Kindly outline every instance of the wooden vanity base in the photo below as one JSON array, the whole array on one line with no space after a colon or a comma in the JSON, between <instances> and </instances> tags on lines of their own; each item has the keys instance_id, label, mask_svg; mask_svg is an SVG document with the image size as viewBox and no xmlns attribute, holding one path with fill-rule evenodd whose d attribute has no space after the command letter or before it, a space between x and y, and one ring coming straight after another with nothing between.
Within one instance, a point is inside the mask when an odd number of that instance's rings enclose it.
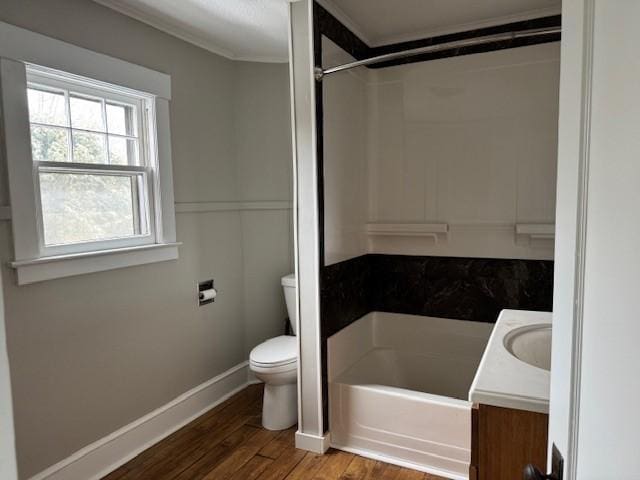
<instances>
[{"instance_id":1,"label":"wooden vanity base","mask_svg":"<svg viewBox=\"0 0 640 480\"><path fill-rule=\"evenodd\" d=\"M523 476L523 468L530 463L535 465L542 471L546 471L547 440L548 432L548 415L540 413L490 406L481 404L473 407L472 413L472 455L470 471L470 480L521 480Z\"/></svg>"}]
</instances>

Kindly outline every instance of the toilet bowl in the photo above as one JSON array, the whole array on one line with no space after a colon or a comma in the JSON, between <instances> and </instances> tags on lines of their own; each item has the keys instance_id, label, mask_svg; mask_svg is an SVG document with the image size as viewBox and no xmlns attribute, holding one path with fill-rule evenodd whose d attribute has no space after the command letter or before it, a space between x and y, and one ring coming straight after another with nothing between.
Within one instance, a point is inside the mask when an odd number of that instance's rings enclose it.
<instances>
[{"instance_id":1,"label":"toilet bowl","mask_svg":"<svg viewBox=\"0 0 640 480\"><path fill-rule=\"evenodd\" d=\"M254 375L265 384L264 391L262 421L263 427L269 430L284 430L294 425L297 421L297 337L284 335L267 340L254 348L250 354L250 368ZM281 278L292 331L296 334L296 296L295 275L291 274Z\"/></svg>"}]
</instances>

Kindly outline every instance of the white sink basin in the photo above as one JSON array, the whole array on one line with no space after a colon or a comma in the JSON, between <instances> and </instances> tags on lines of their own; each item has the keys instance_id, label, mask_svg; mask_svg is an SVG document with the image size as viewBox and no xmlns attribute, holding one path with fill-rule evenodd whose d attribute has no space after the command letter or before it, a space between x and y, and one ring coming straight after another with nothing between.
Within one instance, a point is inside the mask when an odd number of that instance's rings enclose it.
<instances>
[{"instance_id":1,"label":"white sink basin","mask_svg":"<svg viewBox=\"0 0 640 480\"><path fill-rule=\"evenodd\" d=\"M513 310L506 309L501 312L495 325L469 392L469 400L474 403L548 414L549 410L550 382L550 361L552 317L551 312L544 312Z\"/></svg>"},{"instance_id":2,"label":"white sink basin","mask_svg":"<svg viewBox=\"0 0 640 480\"><path fill-rule=\"evenodd\" d=\"M533 366L550 372L551 364L551 326L547 324L536 324L528 326L517 328L509 332L504 338L504 345L508 352L518 359Z\"/></svg>"}]
</instances>

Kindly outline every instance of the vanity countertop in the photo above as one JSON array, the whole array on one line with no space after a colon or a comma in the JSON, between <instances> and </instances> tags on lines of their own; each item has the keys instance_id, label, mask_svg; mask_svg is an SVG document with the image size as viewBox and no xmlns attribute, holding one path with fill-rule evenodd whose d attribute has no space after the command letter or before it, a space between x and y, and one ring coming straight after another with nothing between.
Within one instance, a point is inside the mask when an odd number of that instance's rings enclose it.
<instances>
[{"instance_id":1,"label":"vanity countertop","mask_svg":"<svg viewBox=\"0 0 640 480\"><path fill-rule=\"evenodd\" d=\"M507 349L504 342L506 335L518 328L542 324L551 324L552 314L548 312L522 311L516 310L503 310L499 316L486 348L469 392L469 401L474 403L544 413L549 413L550 372L546 370L528 364L513 356Z\"/></svg>"}]
</instances>

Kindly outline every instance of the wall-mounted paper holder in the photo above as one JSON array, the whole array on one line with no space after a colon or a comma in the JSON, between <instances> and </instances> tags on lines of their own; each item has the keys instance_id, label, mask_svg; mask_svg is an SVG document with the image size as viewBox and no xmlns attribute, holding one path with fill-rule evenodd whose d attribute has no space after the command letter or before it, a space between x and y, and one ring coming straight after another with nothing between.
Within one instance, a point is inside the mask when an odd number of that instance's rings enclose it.
<instances>
[{"instance_id":1,"label":"wall-mounted paper holder","mask_svg":"<svg viewBox=\"0 0 640 480\"><path fill-rule=\"evenodd\" d=\"M214 287L214 279L198 282L198 305L201 306L209 304L214 302L217 295L217 291Z\"/></svg>"}]
</instances>

